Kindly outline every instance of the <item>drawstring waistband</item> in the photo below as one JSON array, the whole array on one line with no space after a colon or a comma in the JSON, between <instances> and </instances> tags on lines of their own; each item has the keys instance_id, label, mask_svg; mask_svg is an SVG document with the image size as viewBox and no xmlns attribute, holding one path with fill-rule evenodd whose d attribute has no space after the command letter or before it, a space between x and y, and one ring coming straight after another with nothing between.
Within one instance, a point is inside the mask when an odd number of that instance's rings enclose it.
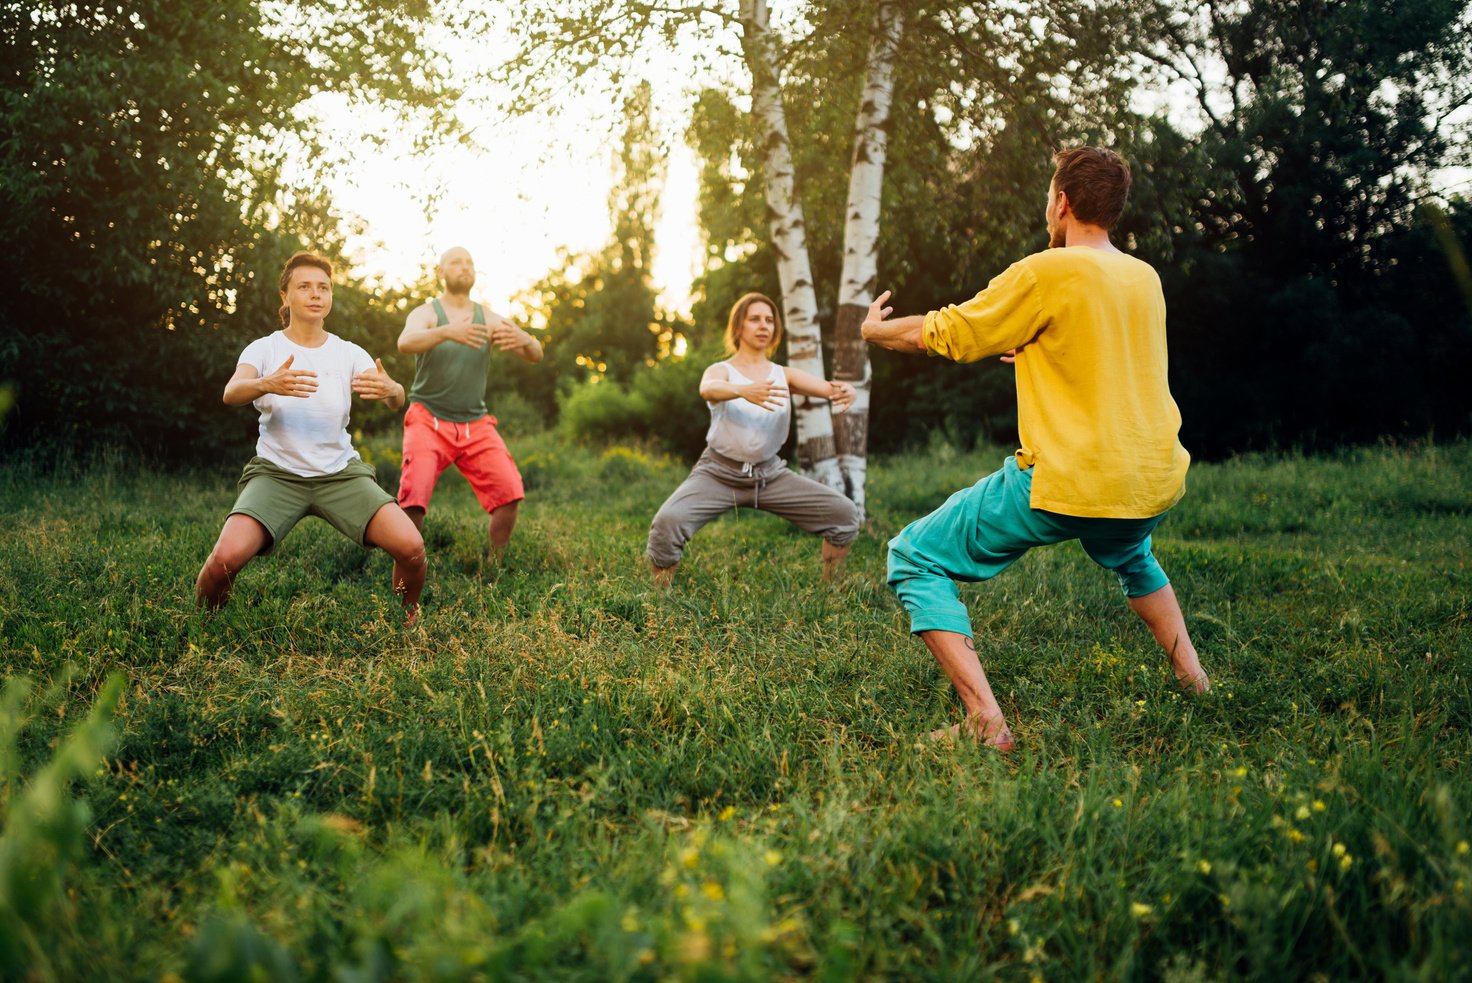
<instances>
[{"instance_id":1,"label":"drawstring waistband","mask_svg":"<svg viewBox=\"0 0 1472 983\"><path fill-rule=\"evenodd\" d=\"M773 473L781 469L782 465L780 459L774 456L766 461L754 463L730 458L707 446L705 453L714 461L753 480L753 508L759 508L760 491L765 487ZM733 508L739 508L735 489L732 489ZM778 467L763 467L775 461Z\"/></svg>"},{"instance_id":2,"label":"drawstring waistband","mask_svg":"<svg viewBox=\"0 0 1472 983\"><path fill-rule=\"evenodd\" d=\"M431 417L434 422L434 429L437 434L440 428L440 420L431 413ZM462 439L469 440L470 436L469 427L469 421L462 425L466 428ZM462 424L445 421L452 423L452 426L458 427ZM459 437L460 435L458 430L455 430L455 436Z\"/></svg>"}]
</instances>

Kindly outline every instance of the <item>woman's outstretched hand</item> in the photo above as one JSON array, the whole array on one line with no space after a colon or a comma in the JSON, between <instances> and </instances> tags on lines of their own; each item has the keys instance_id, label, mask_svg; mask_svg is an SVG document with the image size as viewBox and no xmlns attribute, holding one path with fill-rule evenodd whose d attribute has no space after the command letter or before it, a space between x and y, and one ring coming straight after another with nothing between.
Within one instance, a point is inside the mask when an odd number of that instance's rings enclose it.
<instances>
[{"instance_id":1,"label":"woman's outstretched hand","mask_svg":"<svg viewBox=\"0 0 1472 983\"><path fill-rule=\"evenodd\" d=\"M773 411L780 410L789 396L789 389L768 379L765 379L737 387L737 393L744 399L764 409Z\"/></svg>"},{"instance_id":2,"label":"woman's outstretched hand","mask_svg":"<svg viewBox=\"0 0 1472 983\"><path fill-rule=\"evenodd\" d=\"M853 403L857 394L854 386L847 382L834 380L829 382L829 391L828 398L834 412L841 413L846 411Z\"/></svg>"}]
</instances>

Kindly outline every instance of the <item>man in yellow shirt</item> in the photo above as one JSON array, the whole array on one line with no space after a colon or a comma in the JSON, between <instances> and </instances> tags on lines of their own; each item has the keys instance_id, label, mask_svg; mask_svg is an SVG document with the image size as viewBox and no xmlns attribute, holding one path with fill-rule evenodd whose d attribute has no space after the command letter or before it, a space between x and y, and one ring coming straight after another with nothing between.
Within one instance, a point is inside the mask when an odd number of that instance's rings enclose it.
<instances>
[{"instance_id":1,"label":"man in yellow shirt","mask_svg":"<svg viewBox=\"0 0 1472 983\"><path fill-rule=\"evenodd\" d=\"M1168 388L1164 300L1158 276L1149 265L1119 251L1108 238L1126 200L1131 177L1125 161L1109 149L1080 148L1057 153L1045 214L1051 248L1013 264L970 301L921 315L889 320L888 291L874 300L862 329L866 341L899 351L931 353L965 363L998 354L1017 368L1019 449L1000 470L952 496L940 509L906 527L890 544L888 581L911 616L911 631L920 636L952 681L968 710L966 721L931 736L966 735L1007 751L1014 740L979 662L966 609L954 581L975 582L995 576L1033 547L1078 538L1089 556L1118 576L1129 603L1165 650L1181 685L1200 693L1210 689L1170 584L1151 551L1151 531L1182 496L1189 456L1177 439L1181 417Z\"/></svg>"}]
</instances>

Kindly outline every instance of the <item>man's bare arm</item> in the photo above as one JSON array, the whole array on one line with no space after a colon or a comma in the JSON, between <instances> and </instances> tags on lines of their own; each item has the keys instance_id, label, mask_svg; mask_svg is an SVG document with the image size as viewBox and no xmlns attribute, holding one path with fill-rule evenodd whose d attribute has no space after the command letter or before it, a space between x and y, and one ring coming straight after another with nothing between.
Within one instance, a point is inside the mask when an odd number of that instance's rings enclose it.
<instances>
[{"instance_id":1,"label":"man's bare arm","mask_svg":"<svg viewBox=\"0 0 1472 983\"><path fill-rule=\"evenodd\" d=\"M924 314L886 320L894 308L883 306L890 296L890 291L885 291L874 300L866 314L861 330L864 341L889 349L909 353L922 353L927 350L923 341Z\"/></svg>"},{"instance_id":2,"label":"man's bare arm","mask_svg":"<svg viewBox=\"0 0 1472 983\"><path fill-rule=\"evenodd\" d=\"M543 360L544 354L541 344L534 336L503 316L492 313L490 316L495 326L491 329L490 340L498 350L513 352L527 362L535 364Z\"/></svg>"},{"instance_id":3,"label":"man's bare arm","mask_svg":"<svg viewBox=\"0 0 1472 983\"><path fill-rule=\"evenodd\" d=\"M411 312L399 337L397 345L399 352L407 354L415 354L427 351L446 341L452 341L473 348L482 348L491 338L492 332L488 326L465 322L436 326L431 308L422 306Z\"/></svg>"}]
</instances>

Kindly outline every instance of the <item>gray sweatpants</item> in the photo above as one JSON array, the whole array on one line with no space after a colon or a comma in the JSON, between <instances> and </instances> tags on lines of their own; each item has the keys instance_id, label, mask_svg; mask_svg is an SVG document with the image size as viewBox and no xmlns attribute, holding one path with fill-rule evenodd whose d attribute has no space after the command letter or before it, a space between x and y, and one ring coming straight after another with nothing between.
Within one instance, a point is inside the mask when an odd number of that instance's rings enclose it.
<instances>
[{"instance_id":1,"label":"gray sweatpants","mask_svg":"<svg viewBox=\"0 0 1472 983\"><path fill-rule=\"evenodd\" d=\"M737 507L758 508L780 516L838 546L849 545L858 535L859 517L855 504L842 494L818 482L792 472L778 456L746 470L738 463L716 455L707 447L690 474L659 509L651 524L646 553L655 566L663 568L677 565L687 542L695 532L727 511Z\"/></svg>"}]
</instances>

